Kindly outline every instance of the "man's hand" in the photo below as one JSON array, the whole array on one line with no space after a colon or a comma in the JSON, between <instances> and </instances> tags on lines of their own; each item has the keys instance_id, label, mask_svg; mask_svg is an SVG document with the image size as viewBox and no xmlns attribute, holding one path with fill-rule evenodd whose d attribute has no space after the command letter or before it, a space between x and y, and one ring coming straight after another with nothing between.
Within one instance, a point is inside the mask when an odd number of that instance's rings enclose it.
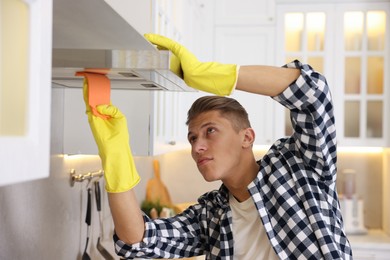
<instances>
[{"instance_id":1,"label":"man's hand","mask_svg":"<svg viewBox=\"0 0 390 260\"><path fill-rule=\"evenodd\" d=\"M91 129L99 151L99 155L102 161L107 192L115 193L128 191L138 184L140 178L137 172L134 162L129 144L129 137L126 118L115 106L109 105L101 105L96 108L99 113L108 117L108 120L94 115L91 111L88 101L88 83L85 78L83 91L86 107L86 113L88 117L89 124Z\"/></svg>"},{"instance_id":2,"label":"man's hand","mask_svg":"<svg viewBox=\"0 0 390 260\"><path fill-rule=\"evenodd\" d=\"M153 34L145 34L145 38L157 46L161 49L169 49L174 55L171 60L170 68L174 73L183 78L187 85L199 90L223 96L230 95L234 89L237 81L239 67L234 64L223 64L215 62L201 62L189 51L185 47L174 41L161 35Z\"/></svg>"}]
</instances>

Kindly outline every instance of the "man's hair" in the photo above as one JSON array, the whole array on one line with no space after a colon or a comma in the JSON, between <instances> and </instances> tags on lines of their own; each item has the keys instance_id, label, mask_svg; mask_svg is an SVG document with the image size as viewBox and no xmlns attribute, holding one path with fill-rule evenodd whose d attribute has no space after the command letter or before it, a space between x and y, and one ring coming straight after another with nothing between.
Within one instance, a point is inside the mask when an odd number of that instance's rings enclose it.
<instances>
[{"instance_id":1,"label":"man's hair","mask_svg":"<svg viewBox=\"0 0 390 260\"><path fill-rule=\"evenodd\" d=\"M237 101L233 98L217 96L204 96L197 99L192 105L188 112L186 124L189 125L191 121L199 115L203 113L212 111L216 111L220 112L220 115L227 119L231 122L234 129L237 132L245 128L251 127L250 122L248 118L248 114L244 107Z\"/></svg>"}]
</instances>

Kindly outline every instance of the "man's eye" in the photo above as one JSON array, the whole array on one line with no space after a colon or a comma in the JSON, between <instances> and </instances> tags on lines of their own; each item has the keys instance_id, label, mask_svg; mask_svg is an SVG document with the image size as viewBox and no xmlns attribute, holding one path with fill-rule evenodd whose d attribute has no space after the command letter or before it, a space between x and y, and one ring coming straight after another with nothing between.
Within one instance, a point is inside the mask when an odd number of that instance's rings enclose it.
<instances>
[{"instance_id":1,"label":"man's eye","mask_svg":"<svg viewBox=\"0 0 390 260\"><path fill-rule=\"evenodd\" d=\"M213 128L208 128L207 131L208 134L211 133L215 132L215 129Z\"/></svg>"},{"instance_id":2,"label":"man's eye","mask_svg":"<svg viewBox=\"0 0 390 260\"><path fill-rule=\"evenodd\" d=\"M194 136L188 138L189 142L190 143L194 143L196 141L196 137Z\"/></svg>"}]
</instances>

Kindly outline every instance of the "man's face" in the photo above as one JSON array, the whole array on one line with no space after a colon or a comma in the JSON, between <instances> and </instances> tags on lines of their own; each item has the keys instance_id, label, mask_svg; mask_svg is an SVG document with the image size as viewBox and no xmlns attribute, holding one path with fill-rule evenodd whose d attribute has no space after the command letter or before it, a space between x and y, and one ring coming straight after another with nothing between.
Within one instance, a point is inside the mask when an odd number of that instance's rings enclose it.
<instances>
[{"instance_id":1,"label":"man's face","mask_svg":"<svg viewBox=\"0 0 390 260\"><path fill-rule=\"evenodd\" d=\"M200 114L189 123L188 130L188 139L192 147L192 156L199 170L206 181L212 181L219 180L226 181L238 175L237 172L240 168L240 164L242 152L242 146L245 136L244 130L237 133L233 128L231 122L224 117L222 117L218 111L211 111Z\"/></svg>"}]
</instances>

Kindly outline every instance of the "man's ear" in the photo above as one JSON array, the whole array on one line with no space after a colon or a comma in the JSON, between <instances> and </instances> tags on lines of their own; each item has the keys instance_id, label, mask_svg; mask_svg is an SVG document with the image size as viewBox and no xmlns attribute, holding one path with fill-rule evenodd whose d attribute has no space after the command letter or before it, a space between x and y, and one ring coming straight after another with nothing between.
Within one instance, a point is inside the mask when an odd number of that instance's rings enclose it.
<instances>
[{"instance_id":1,"label":"man's ear","mask_svg":"<svg viewBox=\"0 0 390 260\"><path fill-rule=\"evenodd\" d=\"M253 129L251 128L247 128L242 130L244 135L243 138L242 147L245 148L252 147L255 140L255 133Z\"/></svg>"}]
</instances>

